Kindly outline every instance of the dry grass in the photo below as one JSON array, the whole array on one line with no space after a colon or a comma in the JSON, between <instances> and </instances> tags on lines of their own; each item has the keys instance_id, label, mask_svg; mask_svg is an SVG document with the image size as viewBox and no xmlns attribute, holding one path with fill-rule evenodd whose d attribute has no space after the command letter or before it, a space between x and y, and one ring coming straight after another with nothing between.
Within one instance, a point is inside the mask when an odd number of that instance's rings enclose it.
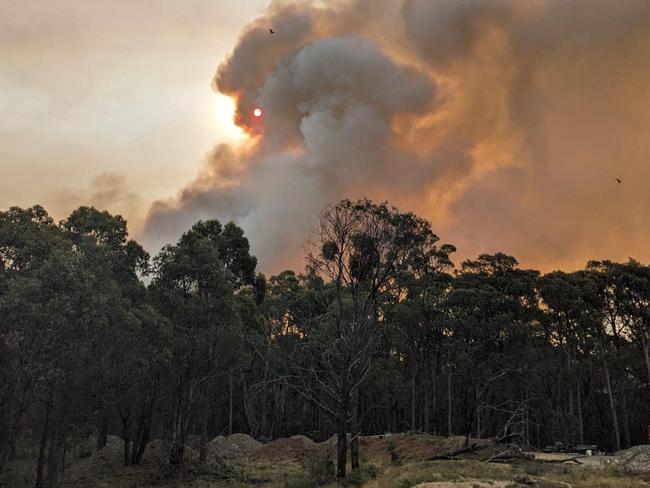
<instances>
[{"instance_id":1,"label":"dry grass","mask_svg":"<svg viewBox=\"0 0 650 488\"><path fill-rule=\"evenodd\" d=\"M357 484L350 483L349 487L380 488L411 488L421 483L448 483L433 488L514 487L524 487L512 481L516 474L527 474L532 476L571 484L575 488L650 488L650 476L646 479L621 474L612 466L572 466L534 462L519 462L514 465L485 463L477 460L424 461L430 454L447 446L443 439L419 435L400 435L385 439L367 439L362 442L362 457L363 475ZM62 484L62 488L142 488L155 486L162 488L250 488L254 486L262 488L316 488L318 479L333 471L334 445L321 444L319 448L303 439L295 439L290 442L282 442L231 461L239 474L238 481L223 481L207 475L199 476L188 472L169 477L164 476L163 469L152 464L138 467L122 468L110 463L103 464L94 459L81 460L70 472L80 471L86 474ZM18 475L11 483L3 485L13 488L27 487L32 483L22 484ZM400 453L400 461L391 464L389 452L392 448ZM321 484L321 488L340 488L337 482ZM93 468L85 473L84 467L90 460ZM34 467L20 466L30 475Z\"/></svg>"}]
</instances>

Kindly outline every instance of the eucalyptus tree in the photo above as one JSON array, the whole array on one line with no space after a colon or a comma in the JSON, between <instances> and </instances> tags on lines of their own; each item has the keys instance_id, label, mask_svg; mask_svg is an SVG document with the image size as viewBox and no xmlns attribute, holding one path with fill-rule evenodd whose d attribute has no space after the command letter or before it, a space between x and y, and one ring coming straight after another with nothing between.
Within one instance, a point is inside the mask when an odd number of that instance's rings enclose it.
<instances>
[{"instance_id":1,"label":"eucalyptus tree","mask_svg":"<svg viewBox=\"0 0 650 488\"><path fill-rule=\"evenodd\" d=\"M216 378L236 362L241 337L234 293L237 289L254 281L255 258L250 256L248 241L234 224L228 224L224 227L216 220L198 222L181 237L177 244L164 247L154 260L155 274L150 289L155 297L161 314L172 324L172 363L169 371L171 386L171 437L170 464L180 464L183 460L186 441L193 412L198 415L201 426L201 454L204 459L211 397L221 391L213 383Z\"/></svg>"},{"instance_id":2,"label":"eucalyptus tree","mask_svg":"<svg viewBox=\"0 0 650 488\"><path fill-rule=\"evenodd\" d=\"M585 439L584 407L587 399L586 385L594 366L593 362L598 351L605 353L608 348L603 344L604 336L601 329L603 305L600 284L590 271L579 271L571 273L556 271L543 276L538 283L543 308L545 312L546 340L555 347L549 349L549 354L557 353L557 357L550 363L558 366L556 378L558 387L545 397L553 402L554 422L557 426L557 436L561 433L567 441L584 443ZM619 425L615 422L614 427L616 431Z\"/></svg>"},{"instance_id":3,"label":"eucalyptus tree","mask_svg":"<svg viewBox=\"0 0 650 488\"><path fill-rule=\"evenodd\" d=\"M315 345L318 352L311 366L310 374L320 391L320 403L335 422L337 433L337 472L340 479L346 476L347 436L348 426L351 433L351 464L353 469L359 468L359 425L358 392L370 369L379 331L385 316L381 306L389 295L396 295L401 291L397 278L428 252L440 259L446 259L451 248L436 248L437 238L427 222L410 213L403 213L385 203L376 204L368 200L343 200L327 207L319 214L319 222L309 241L307 248L308 269L315 275L320 276L331 286L331 298L326 312L319 321L311 342L311 348Z\"/></svg>"},{"instance_id":4,"label":"eucalyptus tree","mask_svg":"<svg viewBox=\"0 0 650 488\"><path fill-rule=\"evenodd\" d=\"M419 247L415 248L410 268L400 273L396 279L397 285L400 289L399 293L389 296L394 302L386 310L387 323L394 333L390 339L396 348L403 352L408 371L410 390L410 430L422 430L430 432L432 424L432 416L436 416L438 404L438 377L444 350L443 345L447 330L446 298L452 284L452 277L449 273L453 265L449 257L456 249L449 245L436 246L437 238L432 234Z\"/></svg>"},{"instance_id":5,"label":"eucalyptus tree","mask_svg":"<svg viewBox=\"0 0 650 488\"><path fill-rule=\"evenodd\" d=\"M10 450L14 448L20 434L22 421L37 397L41 373L47 370L44 351L48 346L47 342L50 337L43 333L49 330L43 316L42 299L39 295L40 290L42 269L55 253L64 254L70 252L70 247L54 221L42 207L35 206L27 209L13 207L5 212L0 212L0 342L2 351L0 393L0 473L3 468Z\"/></svg>"},{"instance_id":6,"label":"eucalyptus tree","mask_svg":"<svg viewBox=\"0 0 650 488\"><path fill-rule=\"evenodd\" d=\"M537 298L535 285L539 272L518 269L516 258L500 253L493 255L482 254L477 259L463 262L448 297L448 309L451 325L451 347L453 351L453 366L459 373L457 391L463 396L459 403L465 416L463 430L469 435L480 437L488 433L492 435L511 436L516 433L503 430L513 416L520 417L522 412L527 412L529 399L526 389L525 375L532 369L530 352L538 326ZM526 440L526 421L520 421L517 436Z\"/></svg>"},{"instance_id":7,"label":"eucalyptus tree","mask_svg":"<svg viewBox=\"0 0 650 488\"><path fill-rule=\"evenodd\" d=\"M140 278L149 273L149 256L139 244L128 238L127 222L122 218L90 207L81 207L60 223L66 237L73 243L79 256L105 286L112 284L111 291L104 296L108 306L103 308L103 320L108 325L97 330L93 355L97 361L96 367L92 370L95 376L91 384L96 388L95 394L98 417L98 446L102 448L106 441L110 412L113 408L120 420L122 437L124 441L124 464L137 463L141 460L150 437L153 413L160 394L160 377L168 360L169 340L169 325L153 308L148 292Z\"/></svg>"},{"instance_id":8,"label":"eucalyptus tree","mask_svg":"<svg viewBox=\"0 0 650 488\"><path fill-rule=\"evenodd\" d=\"M629 431L630 412L638 418L637 430L647 429L648 401L650 378L650 323L649 316L650 294L650 272L648 267L631 259L626 263L617 263L610 261L591 261L588 267L600 284L600 295L603 302L603 312L599 330L601 358L605 377L614 431L614 448L620 448L624 440L627 445L632 437ZM640 399L645 399L644 408L631 410L627 402ZM618 413L622 413L623 418L619 419Z\"/></svg>"}]
</instances>

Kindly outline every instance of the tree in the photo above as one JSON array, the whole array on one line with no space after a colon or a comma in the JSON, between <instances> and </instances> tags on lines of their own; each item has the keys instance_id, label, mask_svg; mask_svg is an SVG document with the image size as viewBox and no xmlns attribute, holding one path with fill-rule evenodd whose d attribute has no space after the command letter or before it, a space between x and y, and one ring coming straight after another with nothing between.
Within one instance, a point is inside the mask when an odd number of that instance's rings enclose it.
<instances>
[{"instance_id":1,"label":"tree","mask_svg":"<svg viewBox=\"0 0 650 488\"><path fill-rule=\"evenodd\" d=\"M170 463L174 465L182 463L192 412L197 412L201 420L202 430L201 452L204 459L209 417L210 398L214 393L213 380L232 362L238 349L240 337L238 333L239 321L236 311L234 290L254 280L254 258L248 256L248 242L232 223L223 228L219 221L199 222L182 236L177 245L165 247L155 259L155 276L151 286L161 314L169 320L173 328L173 357L170 371L173 403L172 407Z\"/></svg>"},{"instance_id":2,"label":"tree","mask_svg":"<svg viewBox=\"0 0 650 488\"><path fill-rule=\"evenodd\" d=\"M351 464L353 469L359 468L359 425L358 392L370 368L382 314L379 307L386 296L399 293L398 276L429 253L431 259L447 259L450 248L436 248L438 238L432 232L427 222L409 213L402 213L386 204L375 204L366 199L355 202L344 200L335 205L326 207L320 215L318 228L314 232L307 251L308 269L332 283L331 300L310 345L318 349L317 361L310 365L311 376L318 387L320 402L335 422L337 433L337 472L340 479L346 477L347 429L351 430Z\"/></svg>"},{"instance_id":3,"label":"tree","mask_svg":"<svg viewBox=\"0 0 650 488\"><path fill-rule=\"evenodd\" d=\"M451 344L455 369L464 374L464 396L466 400L462 403L465 416L465 431L480 438L492 429L491 435L498 435L510 418L526 405L528 400L522 379L534 366L530 362L530 351L537 324L537 300L535 286L538 275L536 271L516 269L517 260L510 256L498 253L494 255L480 255L478 259L465 261L452 286L448 299L449 315L452 323ZM527 442L524 425L524 431L518 432L519 440ZM509 437L513 432L501 432Z\"/></svg>"}]
</instances>

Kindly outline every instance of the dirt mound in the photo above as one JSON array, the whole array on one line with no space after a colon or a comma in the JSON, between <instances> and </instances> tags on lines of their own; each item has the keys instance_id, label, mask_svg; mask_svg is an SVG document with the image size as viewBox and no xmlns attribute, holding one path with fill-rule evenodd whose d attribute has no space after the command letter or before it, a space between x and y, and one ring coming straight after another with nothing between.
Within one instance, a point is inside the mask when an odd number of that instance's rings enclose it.
<instances>
[{"instance_id":1,"label":"dirt mound","mask_svg":"<svg viewBox=\"0 0 650 488\"><path fill-rule=\"evenodd\" d=\"M162 465L167 464L170 450L170 445L168 441L156 439L147 444L142 461L142 464L157 465Z\"/></svg>"},{"instance_id":2,"label":"dirt mound","mask_svg":"<svg viewBox=\"0 0 650 488\"><path fill-rule=\"evenodd\" d=\"M444 455L449 454L460 449L465 446L467 442L467 438L464 436L452 436L446 438L440 446L440 451L439 455Z\"/></svg>"},{"instance_id":3,"label":"dirt mound","mask_svg":"<svg viewBox=\"0 0 650 488\"><path fill-rule=\"evenodd\" d=\"M437 456L445 456L454 453L466 445L467 440L464 436L443 437L439 437L428 434L395 434L395 435L380 437L375 436L361 439L361 445L372 451L393 451L403 460L421 461L430 459ZM477 445L480 451L494 444L491 440L483 439L484 440L470 439L469 441L470 445Z\"/></svg>"},{"instance_id":4,"label":"dirt mound","mask_svg":"<svg viewBox=\"0 0 650 488\"><path fill-rule=\"evenodd\" d=\"M209 455L224 458L232 458L245 456L258 449L263 445L246 434L237 433L227 437L219 436L212 440L207 447Z\"/></svg>"},{"instance_id":5,"label":"dirt mound","mask_svg":"<svg viewBox=\"0 0 650 488\"><path fill-rule=\"evenodd\" d=\"M124 466L124 441L120 438L116 436L108 436L106 446L80 461L77 465L80 470L89 470L95 472L108 472Z\"/></svg>"},{"instance_id":6,"label":"dirt mound","mask_svg":"<svg viewBox=\"0 0 650 488\"><path fill-rule=\"evenodd\" d=\"M315 445L316 443L311 439L303 435L295 435L290 438L293 440L301 442L306 445Z\"/></svg>"},{"instance_id":7,"label":"dirt mound","mask_svg":"<svg viewBox=\"0 0 650 488\"><path fill-rule=\"evenodd\" d=\"M618 463L619 469L630 474L650 474L650 445L640 445L617 453Z\"/></svg>"},{"instance_id":8,"label":"dirt mound","mask_svg":"<svg viewBox=\"0 0 650 488\"><path fill-rule=\"evenodd\" d=\"M304 464L324 451L325 445L320 445L303 436L295 436L291 438L281 438L264 445L253 453L254 457L260 460L271 461L292 461Z\"/></svg>"},{"instance_id":9,"label":"dirt mound","mask_svg":"<svg viewBox=\"0 0 650 488\"><path fill-rule=\"evenodd\" d=\"M390 452L394 452L400 460L424 461L436 456L443 456L451 454L465 446L467 441L466 437L462 436L442 437L420 433L401 433L399 434L391 434L364 436L360 438L361 449L375 459L385 457L390 459ZM493 449L494 441L490 439L470 439L468 444L477 446L476 450L463 457L480 459L483 451ZM333 450L337 443L336 435L319 445ZM487 453L482 456L489 458L491 454Z\"/></svg>"},{"instance_id":10,"label":"dirt mound","mask_svg":"<svg viewBox=\"0 0 650 488\"><path fill-rule=\"evenodd\" d=\"M197 435L188 435L186 441L186 445L196 450L200 450L201 437Z\"/></svg>"},{"instance_id":11,"label":"dirt mound","mask_svg":"<svg viewBox=\"0 0 650 488\"><path fill-rule=\"evenodd\" d=\"M91 455L75 461L67 470L65 476L66 480L72 480L80 482L89 482L100 475L111 473L124 468L124 444L123 440L116 436L108 436L107 443L105 447L92 453Z\"/></svg>"}]
</instances>

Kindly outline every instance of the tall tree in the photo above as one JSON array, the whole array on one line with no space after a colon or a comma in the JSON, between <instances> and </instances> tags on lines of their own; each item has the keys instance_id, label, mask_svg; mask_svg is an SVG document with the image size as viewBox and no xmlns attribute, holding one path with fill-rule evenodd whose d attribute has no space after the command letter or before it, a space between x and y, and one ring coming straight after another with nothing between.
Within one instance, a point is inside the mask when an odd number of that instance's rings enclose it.
<instances>
[{"instance_id":1,"label":"tall tree","mask_svg":"<svg viewBox=\"0 0 650 488\"><path fill-rule=\"evenodd\" d=\"M335 205L326 207L319 217L319 225L312 237L307 253L308 266L311 271L331 282L333 290L327 313L323 316L315 341L321 345L317 362L310 367L313 379L320 388L328 411L335 423L337 431L337 472L340 479L346 477L347 429L351 430L351 464L353 469L359 468L359 390L370 368L382 315L379 308L385 296L399 292L397 277L410 269L413 263L428 252L440 259L446 259L451 249L439 249L434 245L438 239L432 232L428 223L410 213L402 213L386 204L375 204L367 200L356 201L344 200Z\"/></svg>"},{"instance_id":2,"label":"tall tree","mask_svg":"<svg viewBox=\"0 0 650 488\"><path fill-rule=\"evenodd\" d=\"M198 223L182 236L177 245L165 247L155 259L156 272L151 288L161 312L173 326L173 357L171 370L172 396L171 441L170 464L182 463L192 413L196 412L201 421L202 429L202 457L204 457L210 403L215 387L213 381L233 359L232 355L238 350L236 345L241 338L239 331L239 319L236 312L234 290L255 280L254 270L255 258L248 255L248 242L232 223L223 228L219 222L213 220Z\"/></svg>"}]
</instances>

